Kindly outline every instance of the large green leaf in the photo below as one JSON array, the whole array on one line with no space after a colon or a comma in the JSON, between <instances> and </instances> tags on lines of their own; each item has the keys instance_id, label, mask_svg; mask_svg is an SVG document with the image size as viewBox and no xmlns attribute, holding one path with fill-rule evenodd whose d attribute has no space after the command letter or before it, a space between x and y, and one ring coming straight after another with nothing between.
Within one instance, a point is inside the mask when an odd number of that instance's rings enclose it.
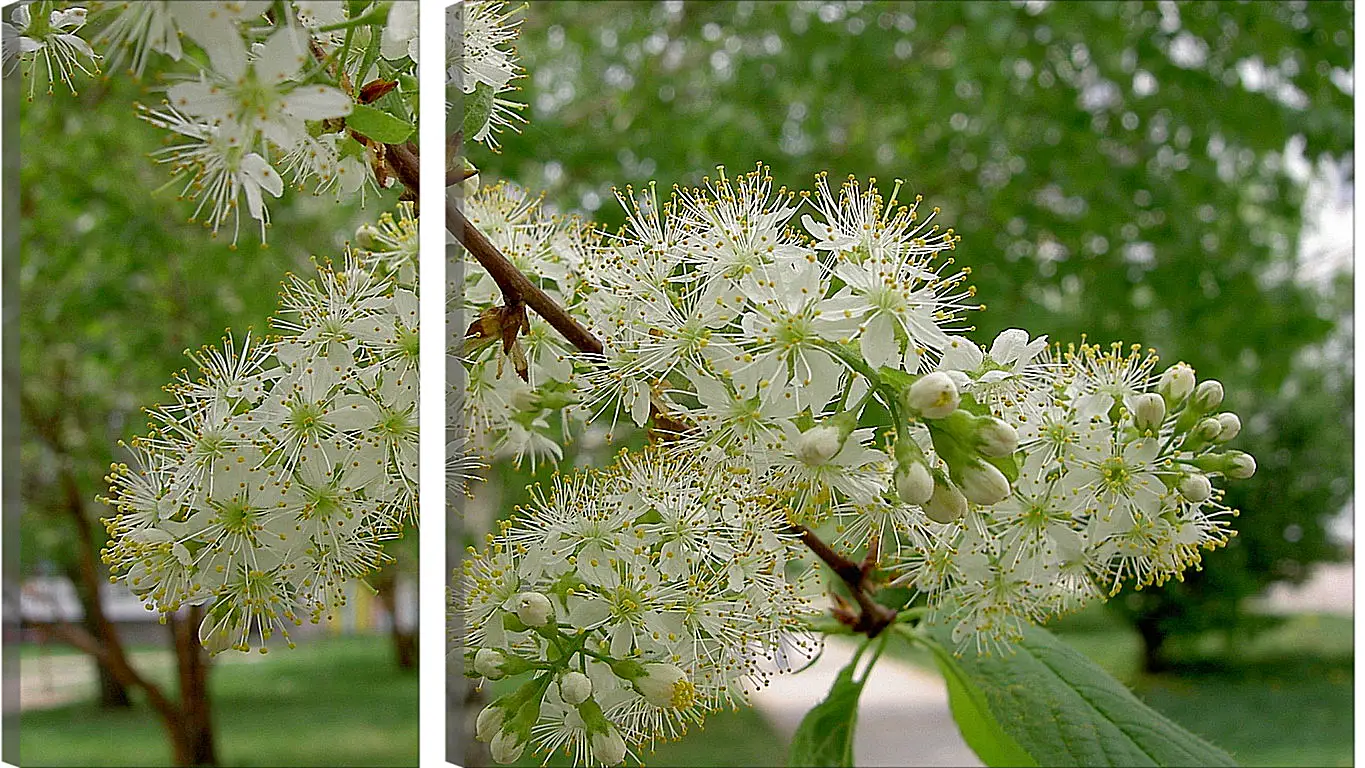
<instances>
[{"instance_id":1,"label":"large green leaf","mask_svg":"<svg viewBox=\"0 0 1365 768\"><path fill-rule=\"evenodd\" d=\"M952 712L969 744L988 765L1109 766L1236 766L1232 757L1148 707L1101 668L1042 629L1029 626L1012 654L984 656L971 651L953 657L950 626L930 625L930 638L922 639L933 649L948 680Z\"/></svg>"},{"instance_id":2,"label":"large green leaf","mask_svg":"<svg viewBox=\"0 0 1365 768\"><path fill-rule=\"evenodd\" d=\"M414 127L406 121L370 106L364 105L355 105L351 113L346 119L347 126L374 141L389 144L394 144L404 141L413 133Z\"/></svg>"},{"instance_id":3,"label":"large green leaf","mask_svg":"<svg viewBox=\"0 0 1365 768\"><path fill-rule=\"evenodd\" d=\"M951 712L966 742L983 762L991 766L1035 766L1039 763L1005 730L992 714L982 691L976 686L951 652L936 642L928 642L947 685Z\"/></svg>"},{"instance_id":4,"label":"large green leaf","mask_svg":"<svg viewBox=\"0 0 1365 768\"><path fill-rule=\"evenodd\" d=\"M825 699L808 712L796 730L789 751L787 765L791 768L812 768L828 766L853 766L853 744L859 698L866 681L866 671L862 679L855 679L855 673L861 654L854 657L839 674Z\"/></svg>"}]
</instances>

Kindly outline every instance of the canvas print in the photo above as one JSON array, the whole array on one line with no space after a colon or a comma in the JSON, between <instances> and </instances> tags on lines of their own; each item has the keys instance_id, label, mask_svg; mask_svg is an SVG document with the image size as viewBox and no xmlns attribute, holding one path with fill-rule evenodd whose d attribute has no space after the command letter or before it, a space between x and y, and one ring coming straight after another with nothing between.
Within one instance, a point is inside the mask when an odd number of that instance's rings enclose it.
<instances>
[{"instance_id":1,"label":"canvas print","mask_svg":"<svg viewBox=\"0 0 1365 768\"><path fill-rule=\"evenodd\" d=\"M451 584L451 761L472 765L1313 765L1351 762L1351 249L1354 35L1351 3L1090 2L566 2L464 2L452 39L457 160L448 171L447 227L457 243L462 337L451 344L459 365L461 533ZM1300 707L1312 710L1316 737L1302 738Z\"/></svg>"},{"instance_id":2,"label":"canvas print","mask_svg":"<svg viewBox=\"0 0 1365 768\"><path fill-rule=\"evenodd\" d=\"M17 509L7 509L7 536L21 539L15 570L7 572L5 609L19 626L5 646L19 657L19 696L7 704L7 751L25 765L413 765L417 762L416 513L418 502L418 354L416 152L419 7L417 2L25 2L3 9L5 88L17 105L5 139L21 145L18 174L7 191L18 194L18 251L5 254L12 289L7 339L18 342L17 366L6 372L5 395L19 407Z\"/></svg>"}]
</instances>

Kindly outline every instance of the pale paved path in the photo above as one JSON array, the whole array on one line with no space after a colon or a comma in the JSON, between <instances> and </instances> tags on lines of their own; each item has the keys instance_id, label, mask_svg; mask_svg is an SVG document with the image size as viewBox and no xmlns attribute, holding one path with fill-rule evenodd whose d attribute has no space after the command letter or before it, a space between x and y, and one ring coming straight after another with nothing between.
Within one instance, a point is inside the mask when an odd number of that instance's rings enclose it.
<instances>
[{"instance_id":1,"label":"pale paved path","mask_svg":"<svg viewBox=\"0 0 1365 768\"><path fill-rule=\"evenodd\" d=\"M939 675L883 655L869 677L861 696L854 748L856 766L978 766L983 765L963 741L949 712L946 689ZM831 638L819 662L798 674L774 675L769 686L753 695L754 705L786 739L790 738L807 711L824 698L837 675L853 656L855 645L838 638Z\"/></svg>"},{"instance_id":2,"label":"pale paved path","mask_svg":"<svg viewBox=\"0 0 1365 768\"><path fill-rule=\"evenodd\" d=\"M1315 567L1313 574L1302 586L1294 587L1280 584L1271 588L1260 602L1258 607L1268 613L1280 614L1301 613L1323 613L1345 615L1353 615L1353 563L1341 563L1321 564Z\"/></svg>"},{"instance_id":3,"label":"pale paved path","mask_svg":"<svg viewBox=\"0 0 1365 768\"><path fill-rule=\"evenodd\" d=\"M978 766L982 765L963 741L949 712L945 685L938 674L883 656L870 676L861 698L855 740L855 763L860 766ZM754 704L784 738L789 739L807 711L824 698L838 673L852 657L854 645L836 640L828 644L821 661L797 675L775 675L769 687L753 695ZM1270 613L1326 613L1352 615L1353 605L1353 563L1320 564L1306 584L1295 588L1276 586L1260 602L1260 609Z\"/></svg>"}]
</instances>

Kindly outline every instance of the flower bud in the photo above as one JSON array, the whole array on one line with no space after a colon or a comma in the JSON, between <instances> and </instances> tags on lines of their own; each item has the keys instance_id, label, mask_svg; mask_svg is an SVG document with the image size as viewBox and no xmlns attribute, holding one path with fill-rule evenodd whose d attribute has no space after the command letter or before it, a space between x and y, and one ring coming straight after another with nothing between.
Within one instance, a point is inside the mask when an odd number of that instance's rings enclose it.
<instances>
[{"instance_id":1,"label":"flower bud","mask_svg":"<svg viewBox=\"0 0 1365 768\"><path fill-rule=\"evenodd\" d=\"M999 469L988 463L978 460L967 465L962 474L962 492L966 499L979 505L988 506L1002 501L1010 495L1010 482Z\"/></svg>"},{"instance_id":2,"label":"flower bud","mask_svg":"<svg viewBox=\"0 0 1365 768\"><path fill-rule=\"evenodd\" d=\"M476 171L464 181L460 184L463 194L466 198L474 196L480 190L480 176ZM468 166L468 170L474 170L472 166Z\"/></svg>"},{"instance_id":3,"label":"flower bud","mask_svg":"<svg viewBox=\"0 0 1365 768\"><path fill-rule=\"evenodd\" d=\"M502 668L507 659L505 655L495 649L487 648L481 648L476 652L473 665L476 672L491 680L498 680L506 675Z\"/></svg>"},{"instance_id":4,"label":"flower bud","mask_svg":"<svg viewBox=\"0 0 1365 768\"><path fill-rule=\"evenodd\" d=\"M1018 434L1014 427L999 418L987 417L979 420L976 434L978 449L981 455L993 458L1000 458L1013 454L1018 445Z\"/></svg>"},{"instance_id":5,"label":"flower bud","mask_svg":"<svg viewBox=\"0 0 1365 768\"><path fill-rule=\"evenodd\" d=\"M594 758L604 765L615 765L623 762L626 752L626 746L618 730L609 725L606 731L594 731L591 735L591 745Z\"/></svg>"},{"instance_id":6,"label":"flower bud","mask_svg":"<svg viewBox=\"0 0 1365 768\"><path fill-rule=\"evenodd\" d=\"M1205 475L1197 473L1192 473L1182 478L1179 483L1179 492L1186 499L1192 502L1202 502L1210 497L1212 490L1211 483Z\"/></svg>"},{"instance_id":7,"label":"flower bud","mask_svg":"<svg viewBox=\"0 0 1365 768\"><path fill-rule=\"evenodd\" d=\"M538 592L524 592L517 595L515 612L518 618L529 627L538 627L546 625L553 615L553 607L548 597Z\"/></svg>"},{"instance_id":8,"label":"flower bud","mask_svg":"<svg viewBox=\"0 0 1365 768\"><path fill-rule=\"evenodd\" d=\"M1209 412L1215 409L1222 403L1224 396L1224 390L1222 384L1216 380L1206 380L1198 385L1193 394L1192 405L1202 412Z\"/></svg>"},{"instance_id":9,"label":"flower bud","mask_svg":"<svg viewBox=\"0 0 1365 768\"><path fill-rule=\"evenodd\" d=\"M1225 412L1217 415L1217 419L1221 426L1221 430L1216 440L1219 442L1226 442L1232 440L1240 433L1242 426L1240 419L1235 413Z\"/></svg>"},{"instance_id":10,"label":"flower bud","mask_svg":"<svg viewBox=\"0 0 1365 768\"><path fill-rule=\"evenodd\" d=\"M796 439L793 451L795 456L809 466L817 466L826 463L841 450L843 443L843 437L837 427L829 425L820 425L807 430Z\"/></svg>"},{"instance_id":11,"label":"flower bud","mask_svg":"<svg viewBox=\"0 0 1365 768\"><path fill-rule=\"evenodd\" d=\"M1191 437L1196 440L1203 441L1213 441L1219 437L1222 429L1222 425L1217 418L1209 417L1200 420L1191 432Z\"/></svg>"},{"instance_id":12,"label":"flower bud","mask_svg":"<svg viewBox=\"0 0 1365 768\"><path fill-rule=\"evenodd\" d=\"M1227 454L1228 462L1227 476L1236 479L1248 479L1255 474L1257 467L1255 460L1251 455L1240 451L1232 451Z\"/></svg>"},{"instance_id":13,"label":"flower bud","mask_svg":"<svg viewBox=\"0 0 1365 768\"><path fill-rule=\"evenodd\" d=\"M378 228L371 224L366 223L361 225L356 231L355 236L356 245L361 249L370 250L374 249L379 243L379 239L380 232Z\"/></svg>"},{"instance_id":14,"label":"flower bud","mask_svg":"<svg viewBox=\"0 0 1365 768\"><path fill-rule=\"evenodd\" d=\"M651 663L644 665L644 674L631 681L637 692L650 703L661 708L685 708L692 705L696 698L696 690L682 669L672 664Z\"/></svg>"},{"instance_id":15,"label":"flower bud","mask_svg":"<svg viewBox=\"0 0 1365 768\"><path fill-rule=\"evenodd\" d=\"M1135 426L1141 431L1159 428L1166 415L1166 403L1161 395L1152 393L1145 393L1134 398L1133 418Z\"/></svg>"},{"instance_id":16,"label":"flower bud","mask_svg":"<svg viewBox=\"0 0 1365 768\"><path fill-rule=\"evenodd\" d=\"M501 764L507 764L515 762L522 754L525 744L517 733L505 729L498 732L490 744L490 752L494 761Z\"/></svg>"},{"instance_id":17,"label":"flower bud","mask_svg":"<svg viewBox=\"0 0 1365 768\"><path fill-rule=\"evenodd\" d=\"M585 674L575 671L569 671L560 678L559 683L561 698L570 705L576 706L587 700L592 692L592 682Z\"/></svg>"},{"instance_id":18,"label":"flower bud","mask_svg":"<svg viewBox=\"0 0 1365 768\"><path fill-rule=\"evenodd\" d=\"M952 522L963 516L967 511L967 500L957 488L946 482L938 482L935 486L931 497L923 507L925 513L932 520L942 523Z\"/></svg>"},{"instance_id":19,"label":"flower bud","mask_svg":"<svg viewBox=\"0 0 1365 768\"><path fill-rule=\"evenodd\" d=\"M1178 363L1165 370L1158 381L1157 391L1165 400L1168 406L1172 406L1181 402L1193 392L1196 383L1195 372L1191 367L1184 363Z\"/></svg>"},{"instance_id":20,"label":"flower bud","mask_svg":"<svg viewBox=\"0 0 1365 768\"><path fill-rule=\"evenodd\" d=\"M475 737L477 741L489 742L501 728L505 718L505 709L496 702L484 708L476 718Z\"/></svg>"},{"instance_id":21,"label":"flower bud","mask_svg":"<svg viewBox=\"0 0 1365 768\"><path fill-rule=\"evenodd\" d=\"M953 412L958 407L960 400L958 389L949 375L943 372L932 372L915 381L907 390L905 402L909 409L925 418L934 419L942 418Z\"/></svg>"},{"instance_id":22,"label":"flower bud","mask_svg":"<svg viewBox=\"0 0 1365 768\"><path fill-rule=\"evenodd\" d=\"M895 485L898 496L905 504L922 505L928 501L934 492L935 484L932 476L927 466L922 461L912 461L897 465L895 473Z\"/></svg>"}]
</instances>

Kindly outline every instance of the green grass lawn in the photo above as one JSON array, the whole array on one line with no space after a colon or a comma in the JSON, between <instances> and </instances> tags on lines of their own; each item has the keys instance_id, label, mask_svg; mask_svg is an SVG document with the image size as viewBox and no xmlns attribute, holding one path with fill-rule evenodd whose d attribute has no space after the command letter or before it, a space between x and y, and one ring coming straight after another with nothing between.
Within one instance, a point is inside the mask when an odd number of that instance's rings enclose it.
<instances>
[{"instance_id":1,"label":"green grass lawn","mask_svg":"<svg viewBox=\"0 0 1365 768\"><path fill-rule=\"evenodd\" d=\"M215 665L210 678L219 761L227 766L346 765L383 766L416 765L418 746L418 680L416 674L400 672L395 666L387 637L310 638L293 651L273 651L257 663L227 663ZM80 703L49 710L29 711L21 714L20 753L22 764L50 766L170 765L170 752L159 718L143 705L124 712L103 711L95 703Z\"/></svg>"},{"instance_id":2,"label":"green grass lawn","mask_svg":"<svg viewBox=\"0 0 1365 768\"><path fill-rule=\"evenodd\" d=\"M1188 647L1174 671L1151 676L1140 673L1140 641L1135 633L1102 608L1097 607L1049 624L1049 629L1125 683L1148 705L1229 752L1242 766L1341 766L1353 764L1353 623L1348 616L1300 615L1239 644L1235 656L1227 653L1220 638L1209 637ZM897 642L893 655L933 668L930 655Z\"/></svg>"}]
</instances>

